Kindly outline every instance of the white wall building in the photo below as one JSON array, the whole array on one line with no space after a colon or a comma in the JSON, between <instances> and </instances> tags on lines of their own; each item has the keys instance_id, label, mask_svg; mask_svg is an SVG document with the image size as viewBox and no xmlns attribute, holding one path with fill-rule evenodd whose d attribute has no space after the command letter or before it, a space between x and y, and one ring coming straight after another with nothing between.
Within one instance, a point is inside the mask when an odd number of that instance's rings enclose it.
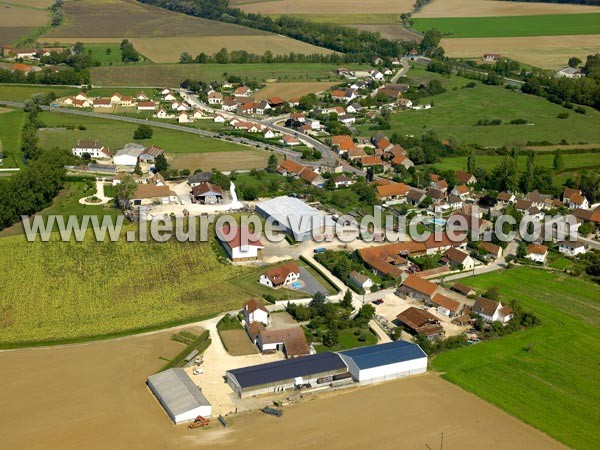
<instances>
[{"instance_id":1,"label":"white wall building","mask_svg":"<svg viewBox=\"0 0 600 450\"><path fill-rule=\"evenodd\" d=\"M91 141L80 139L77 142L76 146L72 148L72 154L76 156L82 157L84 154L88 154L91 158L98 159L106 159L111 157L110 153L107 148L102 145L97 141Z\"/></svg>"},{"instance_id":2,"label":"white wall building","mask_svg":"<svg viewBox=\"0 0 600 450\"><path fill-rule=\"evenodd\" d=\"M558 247L559 252L565 254L569 256L576 256L581 254L585 254L586 252L585 244L578 242L564 241L559 243L559 249Z\"/></svg>"}]
</instances>

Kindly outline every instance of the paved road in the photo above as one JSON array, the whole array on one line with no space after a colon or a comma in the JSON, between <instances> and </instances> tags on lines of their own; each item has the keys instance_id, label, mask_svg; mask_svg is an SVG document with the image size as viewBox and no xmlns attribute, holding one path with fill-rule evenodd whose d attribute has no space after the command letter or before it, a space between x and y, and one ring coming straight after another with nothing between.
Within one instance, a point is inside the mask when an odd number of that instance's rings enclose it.
<instances>
[{"instance_id":1,"label":"paved road","mask_svg":"<svg viewBox=\"0 0 600 450\"><path fill-rule=\"evenodd\" d=\"M400 61L402 65L402 69L401 69L395 74L391 80L391 84L393 84L397 83L398 79L401 77L406 76L407 73L410 67L409 64L408 58L404 57L400 59Z\"/></svg>"}]
</instances>

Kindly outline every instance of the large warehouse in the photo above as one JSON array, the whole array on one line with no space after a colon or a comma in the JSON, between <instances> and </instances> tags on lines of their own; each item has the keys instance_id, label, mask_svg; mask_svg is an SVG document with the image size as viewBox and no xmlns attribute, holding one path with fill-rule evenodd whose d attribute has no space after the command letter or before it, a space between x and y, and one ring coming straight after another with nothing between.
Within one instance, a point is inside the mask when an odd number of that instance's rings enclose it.
<instances>
[{"instance_id":1,"label":"large warehouse","mask_svg":"<svg viewBox=\"0 0 600 450\"><path fill-rule=\"evenodd\" d=\"M291 237L298 242L306 241L311 239L315 236L329 236L334 234L335 228L335 222L329 217L322 212L308 205L304 202L296 198L285 196L281 196L263 202L257 203L255 207L256 212L267 219L270 217L274 220L274 224L280 226Z\"/></svg>"},{"instance_id":2,"label":"large warehouse","mask_svg":"<svg viewBox=\"0 0 600 450\"><path fill-rule=\"evenodd\" d=\"M348 373L348 368L338 354L328 352L313 355L241 368L232 370L226 372L226 379L231 388L242 398L284 390L307 384L320 384L320 382L329 382L337 376L342 376Z\"/></svg>"},{"instance_id":3,"label":"large warehouse","mask_svg":"<svg viewBox=\"0 0 600 450\"><path fill-rule=\"evenodd\" d=\"M209 417L212 415L212 406L204 396L200 390L192 381L182 368L173 368L149 377L147 381L147 385L156 397L175 424L192 421L198 416Z\"/></svg>"},{"instance_id":4,"label":"large warehouse","mask_svg":"<svg viewBox=\"0 0 600 450\"><path fill-rule=\"evenodd\" d=\"M344 360L354 380L363 383L373 383L395 379L417 374L425 373L427 369L427 355L418 345L403 341L396 341L389 343L365 347L339 352L340 357Z\"/></svg>"}]
</instances>

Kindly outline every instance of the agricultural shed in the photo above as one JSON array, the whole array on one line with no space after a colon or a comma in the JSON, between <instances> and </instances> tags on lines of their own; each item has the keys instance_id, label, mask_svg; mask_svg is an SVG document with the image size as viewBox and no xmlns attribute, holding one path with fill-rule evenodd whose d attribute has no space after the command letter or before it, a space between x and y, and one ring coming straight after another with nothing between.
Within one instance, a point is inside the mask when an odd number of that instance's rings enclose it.
<instances>
[{"instance_id":1,"label":"agricultural shed","mask_svg":"<svg viewBox=\"0 0 600 450\"><path fill-rule=\"evenodd\" d=\"M364 347L339 352L340 357L344 360L354 380L363 383L372 383L391 380L417 374L425 373L427 369L427 355L418 345L404 341L396 341L389 343Z\"/></svg>"},{"instance_id":2,"label":"agricultural shed","mask_svg":"<svg viewBox=\"0 0 600 450\"><path fill-rule=\"evenodd\" d=\"M151 376L147 380L147 384L173 422L176 424L192 421L198 416L210 417L212 413L212 406L204 396L201 391L192 381L182 368L173 368Z\"/></svg>"},{"instance_id":3,"label":"agricultural shed","mask_svg":"<svg viewBox=\"0 0 600 450\"><path fill-rule=\"evenodd\" d=\"M270 393L293 388L299 385L308 384L319 384L317 380L321 378L330 377L348 373L348 368L338 354L329 352L313 355L230 370L226 372L226 378L229 385L241 398Z\"/></svg>"}]
</instances>

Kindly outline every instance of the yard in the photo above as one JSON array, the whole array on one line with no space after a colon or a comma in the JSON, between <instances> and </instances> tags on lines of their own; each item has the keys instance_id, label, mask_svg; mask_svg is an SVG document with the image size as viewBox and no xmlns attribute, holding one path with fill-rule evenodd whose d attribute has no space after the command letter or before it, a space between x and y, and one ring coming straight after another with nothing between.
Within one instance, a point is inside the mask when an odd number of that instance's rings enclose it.
<instances>
[{"instance_id":1,"label":"yard","mask_svg":"<svg viewBox=\"0 0 600 450\"><path fill-rule=\"evenodd\" d=\"M495 340L466 348L450 351L437 356L432 362L433 368L444 373L444 377L570 446L577 449L594 448L600 439L600 434L596 424L600 423L600 411L597 407L600 397L600 383L596 361L600 346L600 286L583 280L527 268L518 268L465 279L461 281L481 292L492 286L499 286L503 303L515 299L541 319L542 325Z\"/></svg>"},{"instance_id":2,"label":"yard","mask_svg":"<svg viewBox=\"0 0 600 450\"><path fill-rule=\"evenodd\" d=\"M19 102L22 102L37 94L47 94L52 92L58 97L66 96L76 94L80 91L79 90L71 87L55 86L50 87L40 86L18 85L12 85L0 84L0 100L7 100Z\"/></svg>"},{"instance_id":3,"label":"yard","mask_svg":"<svg viewBox=\"0 0 600 450\"><path fill-rule=\"evenodd\" d=\"M8 112L3 112L0 117L0 150L4 155L3 168L22 167L23 155L21 147L21 129L24 123L25 117L25 113L21 111L12 111Z\"/></svg>"},{"instance_id":4,"label":"yard","mask_svg":"<svg viewBox=\"0 0 600 450\"><path fill-rule=\"evenodd\" d=\"M242 329L235 330L219 330L219 335L227 352L233 356L241 356L254 354L258 353L258 349L250 340L246 332Z\"/></svg>"},{"instance_id":5,"label":"yard","mask_svg":"<svg viewBox=\"0 0 600 450\"><path fill-rule=\"evenodd\" d=\"M334 347L327 347L321 343L314 346L317 353L332 351L337 351L355 348L364 346L375 345L377 342L377 336L372 333L369 328L351 328L339 331L339 344Z\"/></svg>"},{"instance_id":6,"label":"yard","mask_svg":"<svg viewBox=\"0 0 600 450\"><path fill-rule=\"evenodd\" d=\"M281 300L306 298L307 294L297 291L283 288L273 289L267 286L258 283L261 274L270 267L262 266L264 267L252 268L246 273L231 281L236 287L246 292L247 296L252 297L262 298L267 295L271 296L277 300Z\"/></svg>"}]
</instances>

